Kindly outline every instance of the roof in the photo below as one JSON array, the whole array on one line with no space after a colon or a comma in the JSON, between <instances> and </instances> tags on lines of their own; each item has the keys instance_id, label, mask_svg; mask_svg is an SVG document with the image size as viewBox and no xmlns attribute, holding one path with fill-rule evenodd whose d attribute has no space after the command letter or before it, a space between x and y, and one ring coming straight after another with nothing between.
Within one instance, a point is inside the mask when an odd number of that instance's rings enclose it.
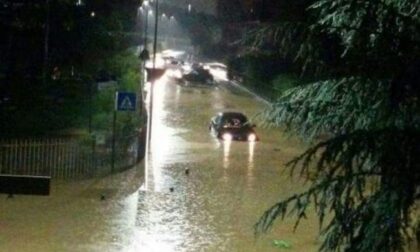
<instances>
[{"instance_id":1,"label":"roof","mask_svg":"<svg viewBox=\"0 0 420 252\"><path fill-rule=\"evenodd\" d=\"M243 113L239 112L230 111L226 111L224 112L220 112L217 114L225 117L230 117L241 116L246 118L246 117Z\"/></svg>"}]
</instances>

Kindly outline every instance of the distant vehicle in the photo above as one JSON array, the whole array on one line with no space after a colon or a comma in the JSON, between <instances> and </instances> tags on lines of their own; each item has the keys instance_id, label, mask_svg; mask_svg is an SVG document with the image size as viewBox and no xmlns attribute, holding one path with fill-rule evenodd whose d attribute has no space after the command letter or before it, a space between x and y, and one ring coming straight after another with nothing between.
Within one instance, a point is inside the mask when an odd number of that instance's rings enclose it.
<instances>
[{"instance_id":1,"label":"distant vehicle","mask_svg":"<svg viewBox=\"0 0 420 252\"><path fill-rule=\"evenodd\" d=\"M190 69L184 70L186 72L182 73L182 77L178 79L179 82L183 82L187 84L189 83L198 84L212 84L214 83L214 79L212 74L211 74L209 70L205 69L202 66L194 65Z\"/></svg>"},{"instance_id":2,"label":"distant vehicle","mask_svg":"<svg viewBox=\"0 0 420 252\"><path fill-rule=\"evenodd\" d=\"M165 64L168 68L169 65L169 67L174 66L178 66L182 65L182 61L174 57L163 57L164 62L165 60Z\"/></svg>"},{"instance_id":3,"label":"distant vehicle","mask_svg":"<svg viewBox=\"0 0 420 252\"><path fill-rule=\"evenodd\" d=\"M184 74L183 74L182 78L186 81L198 83L207 84L213 84L213 77L210 73L210 72L204 69L194 69L188 73Z\"/></svg>"},{"instance_id":4,"label":"distant vehicle","mask_svg":"<svg viewBox=\"0 0 420 252\"><path fill-rule=\"evenodd\" d=\"M178 80L181 79L184 71L183 67L184 63L182 60L180 60L176 59L172 57L170 58L165 59L165 63L166 71L167 75Z\"/></svg>"},{"instance_id":5,"label":"distant vehicle","mask_svg":"<svg viewBox=\"0 0 420 252\"><path fill-rule=\"evenodd\" d=\"M209 71L213 76L216 80L223 81L228 81L227 70L228 69L227 66L221 63L217 62L212 62L214 63L206 63L204 66L205 69L209 70Z\"/></svg>"},{"instance_id":6,"label":"distant vehicle","mask_svg":"<svg viewBox=\"0 0 420 252\"><path fill-rule=\"evenodd\" d=\"M254 130L255 125L250 124L246 116L239 112L219 112L216 116L212 117L209 127L210 131L215 134L216 137L224 141L233 141L231 140L254 142L260 140Z\"/></svg>"},{"instance_id":7,"label":"distant vehicle","mask_svg":"<svg viewBox=\"0 0 420 252\"><path fill-rule=\"evenodd\" d=\"M214 69L226 70L225 71L227 70L227 66L225 64L217 62L211 62L213 63L209 63L205 64L206 69L207 68Z\"/></svg>"}]
</instances>

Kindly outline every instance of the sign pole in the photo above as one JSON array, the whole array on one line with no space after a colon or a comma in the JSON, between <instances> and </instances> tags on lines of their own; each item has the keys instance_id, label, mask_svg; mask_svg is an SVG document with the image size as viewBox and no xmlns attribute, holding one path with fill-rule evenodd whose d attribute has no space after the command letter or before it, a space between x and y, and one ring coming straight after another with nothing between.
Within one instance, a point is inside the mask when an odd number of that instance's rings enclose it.
<instances>
[{"instance_id":1,"label":"sign pole","mask_svg":"<svg viewBox=\"0 0 420 252\"><path fill-rule=\"evenodd\" d=\"M135 111L137 102L136 104L137 99L136 97L136 93L132 92L121 92L117 91L116 93L115 91L115 105L113 113L112 137L112 146L111 167L111 173L115 172L114 171L115 165L115 160L116 152L115 154L116 133L117 111Z\"/></svg>"}]
</instances>

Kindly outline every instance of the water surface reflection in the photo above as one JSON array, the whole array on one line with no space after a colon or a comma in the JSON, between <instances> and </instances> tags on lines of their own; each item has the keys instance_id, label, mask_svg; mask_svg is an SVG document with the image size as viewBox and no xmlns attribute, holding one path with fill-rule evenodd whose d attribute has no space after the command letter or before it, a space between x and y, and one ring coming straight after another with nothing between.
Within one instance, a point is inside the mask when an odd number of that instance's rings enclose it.
<instances>
[{"instance_id":1,"label":"water surface reflection","mask_svg":"<svg viewBox=\"0 0 420 252\"><path fill-rule=\"evenodd\" d=\"M258 240L254 239L253 226L262 212L282 195L290 195L290 189L295 187L288 178L280 176L284 161L292 156L290 150L279 154L274 151L275 147L281 144L279 134L270 129L257 129L261 139L271 139L267 142L241 142L219 141L208 132L208 124L211 117L221 110L239 110L251 115L261 109L263 105L255 101L248 95L242 95L237 91L233 93L228 89L223 87L202 89L196 92L195 87L178 86L167 78L154 85L154 99L151 151L147 168L147 189L139 193L136 221L136 245L143 251L275 251L271 240L280 238L293 239L291 223ZM312 223L306 227L307 232L299 236L299 241L292 244L297 247L301 245L306 249L301 251L314 251L314 233L315 227Z\"/></svg>"}]
</instances>

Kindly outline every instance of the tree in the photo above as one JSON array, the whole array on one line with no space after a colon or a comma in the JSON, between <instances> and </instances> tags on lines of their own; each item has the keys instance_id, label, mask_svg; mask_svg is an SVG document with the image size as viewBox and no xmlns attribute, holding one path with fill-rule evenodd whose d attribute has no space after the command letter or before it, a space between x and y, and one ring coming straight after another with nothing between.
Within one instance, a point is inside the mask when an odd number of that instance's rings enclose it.
<instances>
[{"instance_id":1,"label":"tree","mask_svg":"<svg viewBox=\"0 0 420 252\"><path fill-rule=\"evenodd\" d=\"M0 30L5 38L0 44L0 54L4 63L0 68L0 116L3 122L0 127L2 137L10 137L40 135L49 134L53 131L68 127L74 127L79 126L88 113L86 103L90 98L92 84L97 74L101 70L107 71L119 78L123 79L126 72L113 73L114 68L109 66L108 61L118 55L122 55L129 47L137 45L132 38L138 2L134 0L119 1L115 0L109 1L100 0L84 1L80 4L72 0L50 0L18 1L0 0ZM123 58L129 61L129 56Z\"/></svg>"},{"instance_id":2,"label":"tree","mask_svg":"<svg viewBox=\"0 0 420 252\"><path fill-rule=\"evenodd\" d=\"M219 0L216 4L216 10L218 18L223 22L233 23L245 20L246 15L246 11L243 0L239 0L223 1Z\"/></svg>"},{"instance_id":3,"label":"tree","mask_svg":"<svg viewBox=\"0 0 420 252\"><path fill-rule=\"evenodd\" d=\"M343 0L317 0L310 6L307 21L293 24L283 22L264 25L251 35L253 49L267 42L276 43L279 51L294 58L296 64L300 66L303 74L317 76L321 81L291 89L282 96L261 116L271 125L286 125L289 130L298 133L314 145L288 164L291 170L312 178L310 189L277 203L265 212L255 227L257 232L267 231L278 217L282 218L289 212L296 214L297 222L306 216L309 204L314 204L322 229L323 241L320 251L402 251L414 237L420 238L419 211L416 207L420 198L420 109L419 104L420 84L420 45L420 0L393 0L371 1ZM328 224L323 225L327 215L331 216ZM325 140L319 141L321 135Z\"/></svg>"}]
</instances>

